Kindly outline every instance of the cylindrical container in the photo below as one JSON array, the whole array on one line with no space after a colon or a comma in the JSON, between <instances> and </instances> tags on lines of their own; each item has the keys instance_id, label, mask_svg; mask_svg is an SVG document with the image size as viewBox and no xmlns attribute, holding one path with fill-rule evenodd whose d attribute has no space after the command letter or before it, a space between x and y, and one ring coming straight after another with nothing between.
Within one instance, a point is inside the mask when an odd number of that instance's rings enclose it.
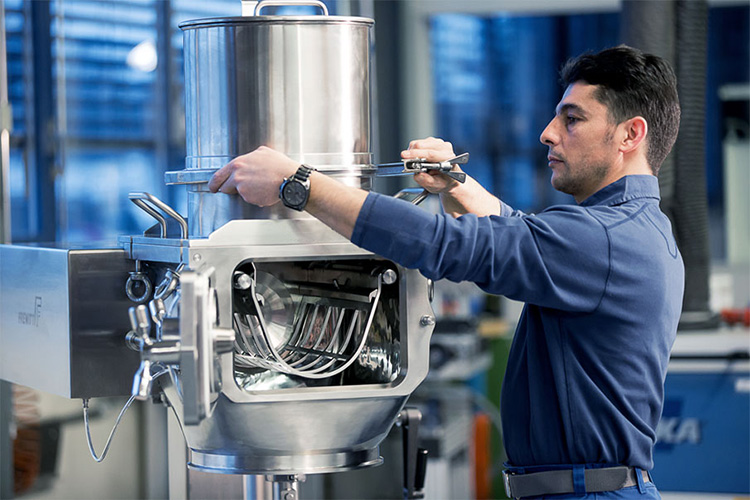
<instances>
[{"instance_id":1,"label":"cylindrical container","mask_svg":"<svg viewBox=\"0 0 750 500\"><path fill-rule=\"evenodd\" d=\"M260 16L194 20L181 24L184 35L186 122L186 170L167 173L167 184L188 184L189 233L191 237L204 237L230 220L253 218L294 218L302 215L279 204L262 209L248 205L240 197L209 193L205 185L215 171L235 157L265 145L281 151L295 160L312 166L349 184L367 189L371 187L373 171L370 147L370 32L374 21L364 18L329 16Z\"/></svg>"}]
</instances>

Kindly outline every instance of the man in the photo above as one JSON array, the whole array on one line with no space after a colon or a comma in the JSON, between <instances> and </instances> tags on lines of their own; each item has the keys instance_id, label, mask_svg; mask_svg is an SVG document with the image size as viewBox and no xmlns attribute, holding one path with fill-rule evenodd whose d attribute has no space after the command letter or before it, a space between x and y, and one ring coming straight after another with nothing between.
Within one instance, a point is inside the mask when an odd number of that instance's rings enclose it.
<instances>
[{"instance_id":1,"label":"man","mask_svg":"<svg viewBox=\"0 0 750 500\"><path fill-rule=\"evenodd\" d=\"M684 272L667 217L659 210L658 169L676 140L680 112L674 74L665 60L622 46L570 60L560 72L565 92L540 140L547 147L552 186L573 196L578 204L552 207L536 215L524 215L498 200L469 177L464 185L436 172L415 174L416 182L440 196L446 214L434 215L400 200L343 186L335 180L305 168L281 154L264 147L238 158L216 172L209 185L211 191L240 194L247 202L263 206L278 202L280 187L288 177L310 177L309 200L303 208L356 244L436 279L471 280L487 291L526 302L511 348L501 399L505 445L509 460L506 478L514 497L575 498L596 498L660 498L648 472L653 467L652 450L663 403L663 383L681 309ZM451 145L436 138L413 141L402 157L443 161L455 156ZM284 201L288 205L305 205L301 199Z\"/></svg>"}]
</instances>

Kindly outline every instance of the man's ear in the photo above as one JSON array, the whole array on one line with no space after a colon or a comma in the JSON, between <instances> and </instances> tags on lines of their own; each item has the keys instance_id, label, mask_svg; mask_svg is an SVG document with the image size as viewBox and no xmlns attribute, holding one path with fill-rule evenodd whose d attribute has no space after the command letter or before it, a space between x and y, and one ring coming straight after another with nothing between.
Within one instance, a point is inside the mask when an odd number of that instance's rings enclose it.
<instances>
[{"instance_id":1,"label":"man's ear","mask_svg":"<svg viewBox=\"0 0 750 500\"><path fill-rule=\"evenodd\" d=\"M646 137L648 132L648 123L642 116L636 116L619 124L623 129L625 133L620 145L620 151L623 153L629 153L637 149L642 144Z\"/></svg>"}]
</instances>

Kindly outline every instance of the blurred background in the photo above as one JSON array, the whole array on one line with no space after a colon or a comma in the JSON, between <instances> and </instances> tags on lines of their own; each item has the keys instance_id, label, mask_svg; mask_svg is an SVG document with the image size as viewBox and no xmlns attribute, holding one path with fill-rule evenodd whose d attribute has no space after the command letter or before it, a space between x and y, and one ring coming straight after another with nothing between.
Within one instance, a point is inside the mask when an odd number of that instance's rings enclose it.
<instances>
[{"instance_id":1,"label":"blurred background","mask_svg":"<svg viewBox=\"0 0 750 500\"><path fill-rule=\"evenodd\" d=\"M750 498L750 201L750 3L746 0L537 0L326 0L331 15L374 17L373 118L374 162L395 162L410 140L433 135L451 141L457 153L470 152L471 161L465 170L512 207L531 213L573 199L550 188L545 147L537 140L562 94L556 72L568 57L625 43L668 57L678 71L685 130L660 179L665 210L670 214L690 271L684 320L667 383L667 397L653 476L667 499ZM0 239L12 243L114 241L118 235L142 232L151 221L128 204L129 191L149 191L185 213L184 188L164 185L164 172L184 168L185 140L181 22L189 19L240 15L240 0L1 0L7 57L8 104L3 103L2 126L9 131L8 170L0 185L8 193L2 208ZM426 416L422 440L430 452L426 498L505 498L499 473L503 458L497 427L500 384L519 305L481 292L470 284L437 283L434 306L438 319L431 349L431 374L413 399ZM166 498L168 481L144 429L150 425L143 413L133 412L124 419L107 462L95 464L86 451L79 402L60 399L0 381L0 497L5 498ZM301 498L400 498L399 453L383 446L386 465L370 470L309 478ZM123 401L98 401L93 426L95 442L103 442ZM408 183L402 179L379 180L375 189L391 193ZM279 8L278 15L315 14L309 6ZM23 434L30 426L44 431L28 438ZM685 211L685 199L699 205Z\"/></svg>"}]
</instances>

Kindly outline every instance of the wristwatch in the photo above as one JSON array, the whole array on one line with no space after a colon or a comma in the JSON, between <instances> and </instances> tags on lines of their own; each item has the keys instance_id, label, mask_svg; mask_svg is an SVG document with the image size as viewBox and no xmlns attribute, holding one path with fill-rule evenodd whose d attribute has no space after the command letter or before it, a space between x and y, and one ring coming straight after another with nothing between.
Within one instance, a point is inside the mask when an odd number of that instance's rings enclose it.
<instances>
[{"instance_id":1,"label":"wristwatch","mask_svg":"<svg viewBox=\"0 0 750 500\"><path fill-rule=\"evenodd\" d=\"M310 185L309 176L315 169L306 165L301 165L294 175L289 178L285 178L280 187L279 196L282 202L285 206L298 211L304 210L308 201L310 192Z\"/></svg>"}]
</instances>

